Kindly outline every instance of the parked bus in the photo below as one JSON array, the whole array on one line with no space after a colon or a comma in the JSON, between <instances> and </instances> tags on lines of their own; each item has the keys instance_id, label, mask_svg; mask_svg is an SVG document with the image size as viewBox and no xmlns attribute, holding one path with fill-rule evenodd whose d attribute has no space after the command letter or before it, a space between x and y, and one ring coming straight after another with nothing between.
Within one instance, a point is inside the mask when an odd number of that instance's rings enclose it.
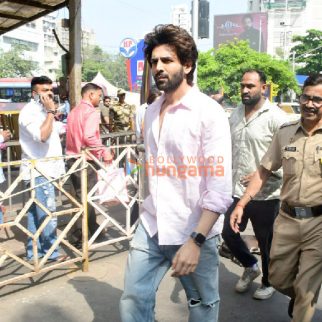
<instances>
[{"instance_id":1,"label":"parked bus","mask_svg":"<svg viewBox=\"0 0 322 322\"><path fill-rule=\"evenodd\" d=\"M27 102L30 100L31 94L30 86L31 78L0 78L0 102L9 102L14 103L23 102Z\"/></svg>"}]
</instances>

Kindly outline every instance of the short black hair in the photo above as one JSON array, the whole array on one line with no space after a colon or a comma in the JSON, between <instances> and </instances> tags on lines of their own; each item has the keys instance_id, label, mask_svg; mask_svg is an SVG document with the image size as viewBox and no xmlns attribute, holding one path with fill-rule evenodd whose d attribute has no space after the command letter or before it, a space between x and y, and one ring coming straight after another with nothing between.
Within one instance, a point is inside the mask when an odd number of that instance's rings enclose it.
<instances>
[{"instance_id":1,"label":"short black hair","mask_svg":"<svg viewBox=\"0 0 322 322\"><path fill-rule=\"evenodd\" d=\"M257 73L259 75L260 81L262 84L266 84L267 78L265 74L262 70L256 69L246 69L248 70L243 71L242 77L247 73Z\"/></svg>"},{"instance_id":2,"label":"short black hair","mask_svg":"<svg viewBox=\"0 0 322 322\"><path fill-rule=\"evenodd\" d=\"M167 45L174 50L182 66L183 65L190 65L191 69L187 76L187 82L190 86L193 83L194 71L196 67L196 63L198 58L198 53L195 41L189 33L184 29L178 26L171 24L162 24L155 26L152 32L147 34L144 39L144 51L145 57L151 66L152 51L156 47L162 45Z\"/></svg>"},{"instance_id":3,"label":"short black hair","mask_svg":"<svg viewBox=\"0 0 322 322\"><path fill-rule=\"evenodd\" d=\"M49 84L51 85L53 83L51 79L49 77L45 76L36 76L38 77L33 77L31 81L31 90L35 90L35 86L38 85Z\"/></svg>"},{"instance_id":4,"label":"short black hair","mask_svg":"<svg viewBox=\"0 0 322 322\"><path fill-rule=\"evenodd\" d=\"M107 99L111 99L111 97L109 96L104 96L104 100Z\"/></svg>"},{"instance_id":5,"label":"short black hair","mask_svg":"<svg viewBox=\"0 0 322 322\"><path fill-rule=\"evenodd\" d=\"M147 104L149 105L153 103L156 99L157 98L160 96L161 96L161 91L157 89L159 88L153 87L152 87L149 92L149 94L147 98Z\"/></svg>"},{"instance_id":6,"label":"short black hair","mask_svg":"<svg viewBox=\"0 0 322 322\"><path fill-rule=\"evenodd\" d=\"M303 89L308 86L314 86L322 84L322 75L320 74L312 74L308 76L304 83L303 88Z\"/></svg>"},{"instance_id":7,"label":"short black hair","mask_svg":"<svg viewBox=\"0 0 322 322\"><path fill-rule=\"evenodd\" d=\"M82 96L89 91L94 91L103 89L98 85L94 83L88 83L82 87L81 92L81 96Z\"/></svg>"}]
</instances>

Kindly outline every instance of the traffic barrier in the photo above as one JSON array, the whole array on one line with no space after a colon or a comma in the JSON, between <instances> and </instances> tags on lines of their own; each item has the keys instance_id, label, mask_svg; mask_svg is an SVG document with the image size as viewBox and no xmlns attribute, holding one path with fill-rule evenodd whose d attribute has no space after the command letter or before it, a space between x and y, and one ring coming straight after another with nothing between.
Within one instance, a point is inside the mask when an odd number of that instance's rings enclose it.
<instances>
[{"instance_id":1,"label":"traffic barrier","mask_svg":"<svg viewBox=\"0 0 322 322\"><path fill-rule=\"evenodd\" d=\"M4 223L0 225L0 236L2 240L0 246L0 287L28 278L37 276L64 266L76 269L81 267L84 271L88 271L89 261L89 253L110 244L131 238L138 221L137 217L133 218L133 208L141 202L144 180L142 180L142 170L138 165L124 176L128 186L132 190L129 203L120 202L116 210L111 211L112 207L98 204L95 187L88 192L87 185L87 169L95 164L95 173L101 169L106 172L105 165L91 153L92 149L83 149L79 155L33 160L25 160L2 162L0 166L7 169L8 181L0 192L0 202L8 207L9 211L4 214ZM35 184L35 172L48 180L56 189L56 201L57 209L53 212L36 198L35 189L40 186ZM136 144L111 147L117 152L113 163L115 167L121 167L134 161L137 165L142 164L142 155L138 155L136 151ZM37 245L43 231L51 221L58 219L57 238L43 257L38 258L37 251ZM66 173L55 179L47 176L39 167L39 163L62 159L66 160L73 158L73 163ZM35 233L30 232L27 224L28 210L33 203L45 212L46 216ZM102 220L97 231L88 238L87 210L87 202L94 207ZM70 180L70 176L76 172L81 172L82 198L81 202L76 199L72 192ZM80 250L69 241L70 234L78 221L81 221L82 231L82 247ZM23 178L25 173L17 173L17 169L23 162L27 170L32 174L29 187L25 187ZM34 257L31 261L26 258L22 243L26 243L27 238L31 239ZM61 261L51 261L50 257L57 248L61 248L68 257ZM97 242L96 239L103 230L107 232L112 232L108 240ZM88 158L92 159L91 163L87 162Z\"/></svg>"}]
</instances>

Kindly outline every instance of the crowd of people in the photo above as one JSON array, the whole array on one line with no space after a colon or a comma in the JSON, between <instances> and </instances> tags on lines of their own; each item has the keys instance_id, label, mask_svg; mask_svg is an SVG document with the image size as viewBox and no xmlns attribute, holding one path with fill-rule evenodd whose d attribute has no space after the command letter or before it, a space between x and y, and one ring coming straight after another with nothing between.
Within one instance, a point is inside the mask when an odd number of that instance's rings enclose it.
<instances>
[{"instance_id":1,"label":"crowd of people","mask_svg":"<svg viewBox=\"0 0 322 322\"><path fill-rule=\"evenodd\" d=\"M71 109L66 123L66 145L67 165L62 158L43 160L48 157L59 157L63 156L60 138L63 129L56 121L57 107L53 99L52 82L47 76L35 77L31 81L32 100L22 110L19 116L19 128L22 159L37 160L36 167L22 163L21 170L26 186L30 185L31 178L35 178L35 195L28 212L28 229L33 235L46 220L46 227L42 231L37 244L29 237L27 247L27 259L42 258L49 252L49 259L57 261L67 259L58 248L51 249L56 240L57 218L49 218L39 203L51 211L55 211L55 189L51 181L71 168L82 148L95 148L90 152L107 166L113 161L113 151L101 143L100 124L104 125L106 131L125 132L136 129L137 143L144 143L147 168L152 173L147 176L149 192L141 207L140 220L131 243L125 275L124 289L120 302L120 314L123 322L154 322L155 297L160 283L168 270L181 281L187 298L190 322L217 322L220 299L218 284L219 277L219 261L218 248L221 236L233 255L245 269L234 288L237 293L246 293L255 279L262 274L261 284L252 296L259 301L271 298L276 290L290 297L288 312L293 322L311 322L322 281L321 235L322 231L322 167L322 75L310 75L305 82L300 96L301 118L297 121L289 122L284 112L264 97L267 76L259 69L246 69L240 80L241 105L235 109L229 119L220 104L222 96L210 97L200 92L193 82L198 53L194 39L183 29L173 25L159 25L145 36L144 54L150 65L156 87L152 89L147 103L138 108L126 103L124 89L117 90L118 101L113 103L111 97L103 95L102 89L98 84L88 83L81 90L81 103ZM246 227L251 222L260 250L261 265L251 252L240 234ZM88 224L90 236L99 228L94 208L88 204ZM88 190L94 187L96 163L88 156ZM71 176L77 199L81 201L81 175L77 172ZM82 237L81 223L77 223L74 233L75 243L81 243ZM9 140L10 132L1 131L0 141ZM107 238L104 229L98 236L99 241ZM223 228L218 219L221 214L225 214Z\"/></svg>"}]
</instances>

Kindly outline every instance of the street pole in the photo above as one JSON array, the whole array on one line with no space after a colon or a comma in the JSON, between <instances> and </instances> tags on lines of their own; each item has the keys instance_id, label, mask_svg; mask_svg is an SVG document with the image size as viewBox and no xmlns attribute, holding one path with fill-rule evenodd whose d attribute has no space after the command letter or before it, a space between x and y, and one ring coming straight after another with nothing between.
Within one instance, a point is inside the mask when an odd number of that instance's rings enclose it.
<instances>
[{"instance_id":1,"label":"street pole","mask_svg":"<svg viewBox=\"0 0 322 322\"><path fill-rule=\"evenodd\" d=\"M292 69L294 75L295 73L295 54L296 54L293 50L292 55Z\"/></svg>"},{"instance_id":2,"label":"street pole","mask_svg":"<svg viewBox=\"0 0 322 322\"><path fill-rule=\"evenodd\" d=\"M199 4L199 0L193 0L192 3L192 36L197 46L198 38L198 20ZM197 85L197 65L194 74L194 84Z\"/></svg>"},{"instance_id":3,"label":"street pole","mask_svg":"<svg viewBox=\"0 0 322 322\"><path fill-rule=\"evenodd\" d=\"M286 22L284 28L284 61L286 58L286 49L287 33L287 26L289 25L288 16L288 0L285 0L285 20Z\"/></svg>"}]
</instances>

